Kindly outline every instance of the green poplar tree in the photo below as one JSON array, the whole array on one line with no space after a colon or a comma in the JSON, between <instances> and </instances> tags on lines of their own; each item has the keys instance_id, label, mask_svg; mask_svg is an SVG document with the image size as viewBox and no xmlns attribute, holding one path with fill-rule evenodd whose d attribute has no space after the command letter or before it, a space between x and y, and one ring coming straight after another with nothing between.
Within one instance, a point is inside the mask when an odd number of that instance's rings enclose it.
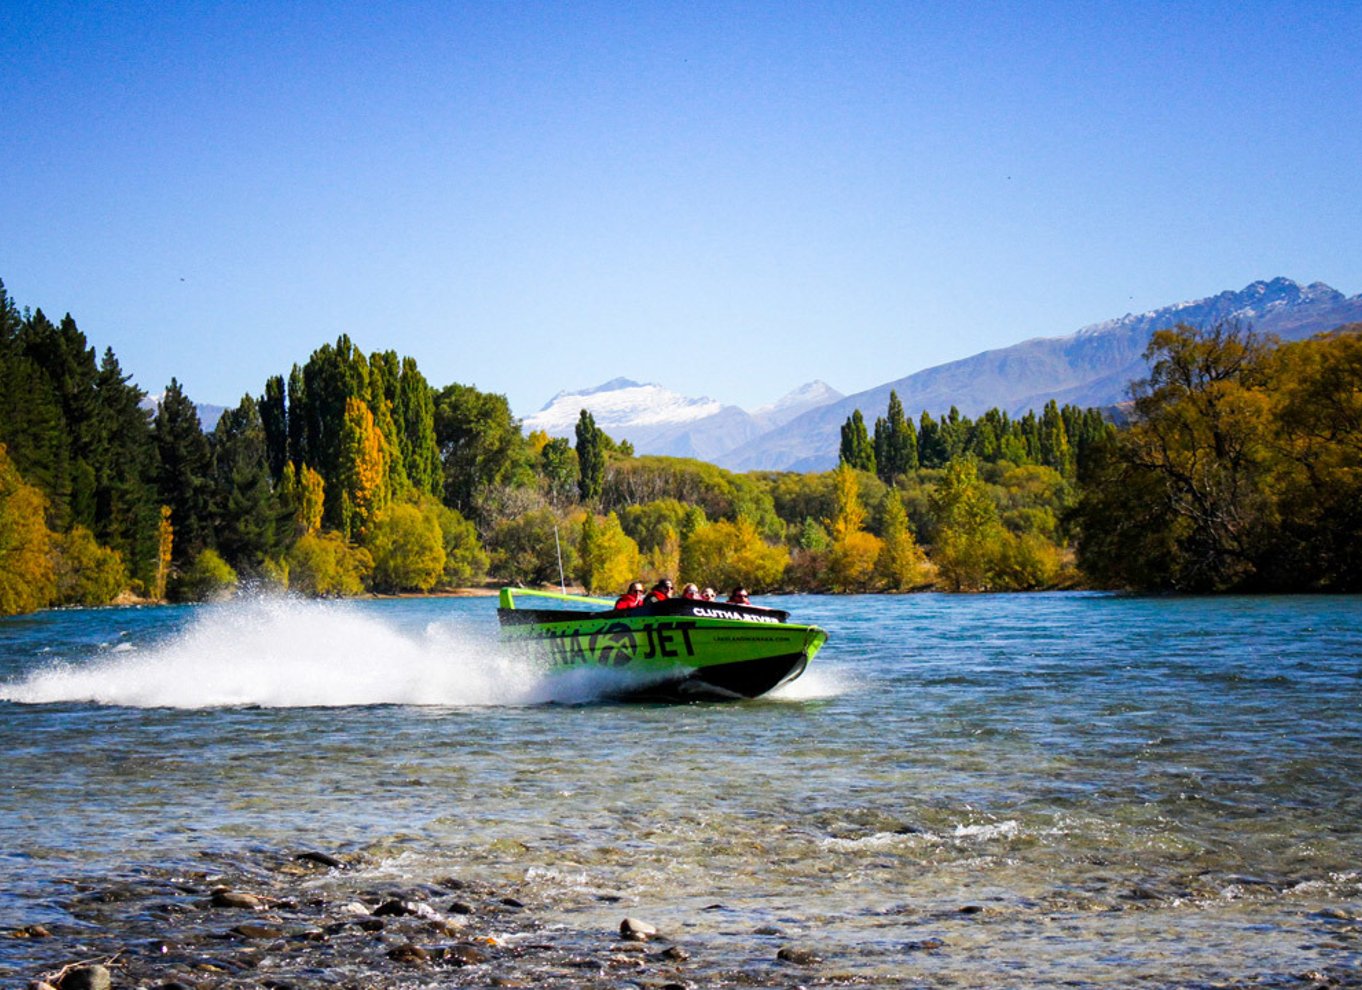
<instances>
[{"instance_id":1,"label":"green poplar tree","mask_svg":"<svg viewBox=\"0 0 1362 990\"><path fill-rule=\"evenodd\" d=\"M874 446L871 441L861 411L857 408L842 426L839 460L855 469L874 473L876 469Z\"/></svg>"},{"instance_id":2,"label":"green poplar tree","mask_svg":"<svg viewBox=\"0 0 1362 990\"><path fill-rule=\"evenodd\" d=\"M594 419L589 411L582 409L576 427L576 449L579 472L578 486L581 499L584 503L593 503L599 498L604 484L604 472L606 460L602 431L596 426Z\"/></svg>"}]
</instances>

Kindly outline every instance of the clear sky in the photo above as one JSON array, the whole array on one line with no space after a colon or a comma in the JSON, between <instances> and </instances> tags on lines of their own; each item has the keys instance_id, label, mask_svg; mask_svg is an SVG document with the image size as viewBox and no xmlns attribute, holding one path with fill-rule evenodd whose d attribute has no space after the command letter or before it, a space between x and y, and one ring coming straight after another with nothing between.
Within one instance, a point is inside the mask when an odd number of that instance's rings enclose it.
<instances>
[{"instance_id":1,"label":"clear sky","mask_svg":"<svg viewBox=\"0 0 1362 990\"><path fill-rule=\"evenodd\" d=\"M73 314L95 347L112 346L127 372L152 393L177 376L195 401L230 405L344 331L362 348L411 354L434 386L460 381L505 394L523 416L560 391L626 376L752 408L817 377L849 394L970 353L1283 275L1362 293L1362 2L929 3L661 3L21 2L0 0L0 277L19 304Z\"/></svg>"}]
</instances>

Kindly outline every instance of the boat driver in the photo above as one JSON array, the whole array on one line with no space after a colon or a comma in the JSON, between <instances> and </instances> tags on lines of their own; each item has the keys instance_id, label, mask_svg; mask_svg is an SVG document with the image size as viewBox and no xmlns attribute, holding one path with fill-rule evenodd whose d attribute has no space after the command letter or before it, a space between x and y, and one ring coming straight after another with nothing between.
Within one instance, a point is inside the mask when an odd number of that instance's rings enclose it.
<instances>
[{"instance_id":1,"label":"boat driver","mask_svg":"<svg viewBox=\"0 0 1362 990\"><path fill-rule=\"evenodd\" d=\"M668 600L671 596L674 589L674 583L668 578L661 578L648 593L643 603L646 604L651 604Z\"/></svg>"},{"instance_id":2,"label":"boat driver","mask_svg":"<svg viewBox=\"0 0 1362 990\"><path fill-rule=\"evenodd\" d=\"M742 586L734 588L727 601L735 604L750 605L750 599L747 590Z\"/></svg>"},{"instance_id":3,"label":"boat driver","mask_svg":"<svg viewBox=\"0 0 1362 990\"><path fill-rule=\"evenodd\" d=\"M636 608L644 604L644 585L638 581L634 581L630 585L626 593L616 601L614 608L618 610Z\"/></svg>"}]
</instances>

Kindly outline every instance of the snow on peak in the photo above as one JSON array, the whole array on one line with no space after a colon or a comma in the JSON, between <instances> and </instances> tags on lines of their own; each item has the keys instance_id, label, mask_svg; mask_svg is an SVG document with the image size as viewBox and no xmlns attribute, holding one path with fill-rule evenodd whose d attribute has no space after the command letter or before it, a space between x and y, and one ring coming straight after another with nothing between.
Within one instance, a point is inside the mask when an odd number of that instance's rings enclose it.
<instances>
[{"instance_id":1,"label":"snow on peak","mask_svg":"<svg viewBox=\"0 0 1362 990\"><path fill-rule=\"evenodd\" d=\"M523 420L526 431L542 430L551 435L571 436L582 409L589 410L597 425L609 433L627 438L627 429L634 427L652 427L689 423L717 414L722 408L720 403L707 397L690 398L655 384L641 384L625 378L617 378L593 388L561 392L539 411Z\"/></svg>"},{"instance_id":2,"label":"snow on peak","mask_svg":"<svg viewBox=\"0 0 1362 990\"><path fill-rule=\"evenodd\" d=\"M821 380L814 380L798 387L772 403L760 407L752 411L753 415L763 416L797 407L803 410L826 404L841 399L844 395Z\"/></svg>"}]
</instances>

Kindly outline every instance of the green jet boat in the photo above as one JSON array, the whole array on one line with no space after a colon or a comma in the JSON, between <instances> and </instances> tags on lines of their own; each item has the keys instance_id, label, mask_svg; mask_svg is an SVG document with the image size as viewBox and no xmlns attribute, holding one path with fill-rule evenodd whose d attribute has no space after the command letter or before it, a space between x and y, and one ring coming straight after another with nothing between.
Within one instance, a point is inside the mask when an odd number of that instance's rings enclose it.
<instances>
[{"instance_id":1,"label":"green jet boat","mask_svg":"<svg viewBox=\"0 0 1362 990\"><path fill-rule=\"evenodd\" d=\"M626 700L728 700L756 698L800 676L827 639L827 632L815 626L788 623L789 612L747 605L677 598L625 610L615 610L610 600L503 587L498 610L502 639L558 671L593 669L618 672L618 687L607 689L610 696ZM557 607L517 608L516 597L552 600Z\"/></svg>"}]
</instances>

